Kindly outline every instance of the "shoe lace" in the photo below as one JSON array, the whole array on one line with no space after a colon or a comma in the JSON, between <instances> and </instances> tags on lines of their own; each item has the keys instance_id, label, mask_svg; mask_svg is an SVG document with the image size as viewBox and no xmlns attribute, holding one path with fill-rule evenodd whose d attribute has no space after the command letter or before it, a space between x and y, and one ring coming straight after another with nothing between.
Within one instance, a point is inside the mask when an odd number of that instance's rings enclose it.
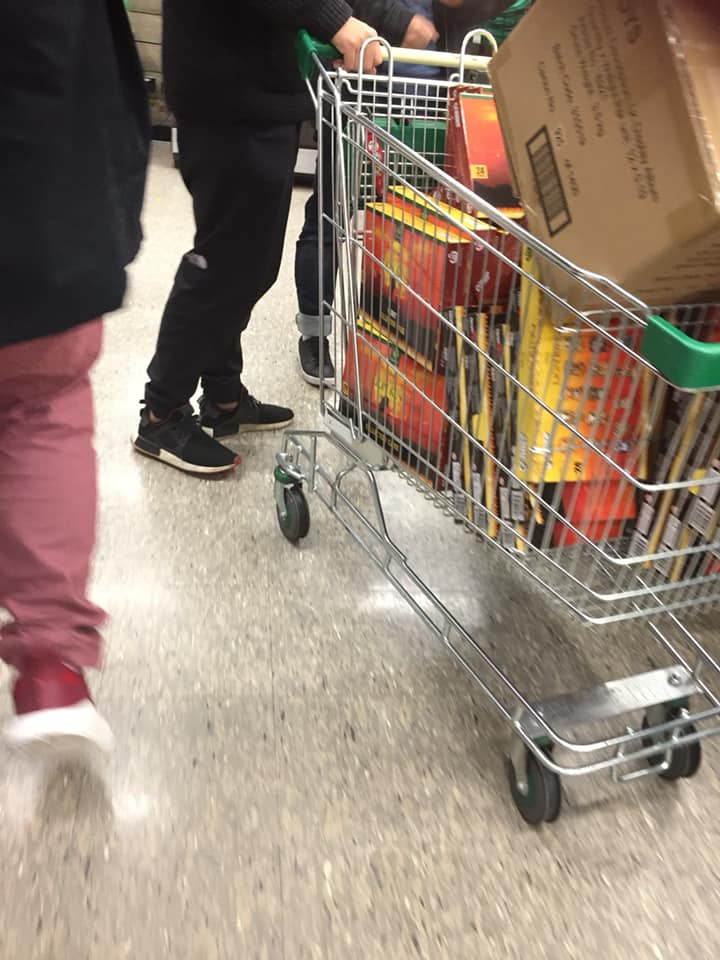
<instances>
[{"instance_id":1,"label":"shoe lace","mask_svg":"<svg viewBox=\"0 0 720 960\"><path fill-rule=\"evenodd\" d=\"M196 414L189 408L188 409L178 410L173 414L169 424L170 431L175 438L182 439L196 433L201 430L198 418Z\"/></svg>"},{"instance_id":2,"label":"shoe lace","mask_svg":"<svg viewBox=\"0 0 720 960\"><path fill-rule=\"evenodd\" d=\"M243 386L239 403L244 406L248 406L258 410L261 406L261 402L259 401Z\"/></svg>"}]
</instances>

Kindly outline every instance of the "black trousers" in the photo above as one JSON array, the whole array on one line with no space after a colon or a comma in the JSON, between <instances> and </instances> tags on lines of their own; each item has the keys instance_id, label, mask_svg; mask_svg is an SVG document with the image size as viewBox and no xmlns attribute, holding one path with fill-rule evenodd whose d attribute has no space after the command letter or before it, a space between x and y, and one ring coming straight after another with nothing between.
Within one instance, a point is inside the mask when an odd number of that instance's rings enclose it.
<instances>
[{"instance_id":1,"label":"black trousers","mask_svg":"<svg viewBox=\"0 0 720 960\"><path fill-rule=\"evenodd\" d=\"M273 286L279 271L290 203L299 132L297 125L270 126L202 124L178 121L179 161L183 179L192 197L196 229L193 249L183 256L161 321L156 350L148 370L149 380L145 391L146 404L161 418L189 401L201 380L204 391L217 403L237 401L241 391L242 353L240 339L256 303Z\"/></svg>"},{"instance_id":2,"label":"black trousers","mask_svg":"<svg viewBox=\"0 0 720 960\"><path fill-rule=\"evenodd\" d=\"M328 315L329 311L321 309L324 303L332 305L335 290L336 272L335 239L332 224L337 215L335 211L335 135L329 123L332 116L328 110L319 135L323 137L322 150L322 172L317 165L312 196L306 201L304 224L296 245L295 278L299 312L305 319L307 329L301 330L308 335L322 336L328 333L321 321L322 314ZM319 221L318 180L322 175L323 195L323 213L327 218L323 225L323 250L319 251ZM319 291L319 269L318 258L321 254L323 258L323 291Z\"/></svg>"}]
</instances>

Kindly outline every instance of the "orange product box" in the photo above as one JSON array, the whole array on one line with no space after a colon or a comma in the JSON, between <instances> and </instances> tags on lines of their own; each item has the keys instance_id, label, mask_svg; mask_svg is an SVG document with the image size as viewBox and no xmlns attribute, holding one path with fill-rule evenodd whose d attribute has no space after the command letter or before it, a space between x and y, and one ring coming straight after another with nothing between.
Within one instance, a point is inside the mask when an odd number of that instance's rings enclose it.
<instances>
[{"instance_id":1,"label":"orange product box","mask_svg":"<svg viewBox=\"0 0 720 960\"><path fill-rule=\"evenodd\" d=\"M506 153L494 97L488 87L460 85L450 89L448 101L448 114L446 140L447 171L464 186L494 206L517 207L518 203L514 195L511 171Z\"/></svg>"},{"instance_id":2,"label":"orange product box","mask_svg":"<svg viewBox=\"0 0 720 960\"><path fill-rule=\"evenodd\" d=\"M351 405L361 399L364 431L394 457L407 463L422 475L435 474L444 468L447 455L447 403L445 378L415 362L387 338L373 336L359 327L355 339L349 342L342 379L342 395ZM355 363L356 355L360 380L356 384Z\"/></svg>"},{"instance_id":3,"label":"orange product box","mask_svg":"<svg viewBox=\"0 0 720 960\"><path fill-rule=\"evenodd\" d=\"M461 247L461 255L469 261L464 267L470 274L470 301L467 305L473 307L506 302L509 295L515 271L494 253L498 251L515 263L519 263L522 245L514 236L496 226L486 218L469 215L457 207L440 200L431 201L422 194L409 187L397 186L390 189L386 202L421 217L430 227L444 229L457 222L461 232L470 231L476 236L474 242ZM508 218L518 221L524 217L523 211L517 208L509 208L504 211Z\"/></svg>"},{"instance_id":4,"label":"orange product box","mask_svg":"<svg viewBox=\"0 0 720 960\"><path fill-rule=\"evenodd\" d=\"M368 203L365 213L365 252L363 262L361 305L398 344L403 351L412 353L417 360L440 372L445 368L447 347L452 328L442 317L442 310L472 302L472 259L473 241L450 224L433 223L419 215L418 209L395 197L393 203Z\"/></svg>"},{"instance_id":5,"label":"orange product box","mask_svg":"<svg viewBox=\"0 0 720 960\"><path fill-rule=\"evenodd\" d=\"M568 483L564 485L561 500L561 509L566 522L593 542L617 539L622 535L628 522L636 519L636 489L622 477L611 478L578 483ZM581 537L570 527L557 522L554 527L552 536L553 546L568 546L581 542Z\"/></svg>"}]
</instances>

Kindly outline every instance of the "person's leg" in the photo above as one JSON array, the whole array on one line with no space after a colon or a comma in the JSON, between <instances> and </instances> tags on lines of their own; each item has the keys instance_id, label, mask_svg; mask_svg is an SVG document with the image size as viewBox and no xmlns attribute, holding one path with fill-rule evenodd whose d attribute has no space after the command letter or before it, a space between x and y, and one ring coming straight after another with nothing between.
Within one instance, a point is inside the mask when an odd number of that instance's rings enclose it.
<instances>
[{"instance_id":1,"label":"person's leg","mask_svg":"<svg viewBox=\"0 0 720 960\"><path fill-rule=\"evenodd\" d=\"M204 396L211 397L216 404L227 405L232 405L237 402L241 391L240 386L244 363L241 339L238 338L237 342L231 345L221 366L213 370L207 370L202 374L201 381ZM247 326L249 319L245 321L243 329Z\"/></svg>"},{"instance_id":2,"label":"person's leg","mask_svg":"<svg viewBox=\"0 0 720 960\"><path fill-rule=\"evenodd\" d=\"M304 224L296 245L295 276L298 305L297 326L302 335L310 337L329 336L332 326L330 313L325 304L331 305L333 301L336 269L334 251L334 237L332 225L325 221L323 228L323 278L322 305L319 288L319 221L317 176L314 192L306 203ZM332 186L326 178L324 182L323 203L328 215L332 207Z\"/></svg>"},{"instance_id":3,"label":"person's leg","mask_svg":"<svg viewBox=\"0 0 720 960\"><path fill-rule=\"evenodd\" d=\"M200 401L200 422L204 430L216 438L252 431L280 429L290 424L295 416L289 408L258 402L240 381L243 370L242 334L247 326L256 303L272 287L279 274L292 194L294 165L297 155L299 131L296 126L255 128L248 149L248 182L256 189L248 190L246 183L240 234L233 245L237 255L229 267L233 274L248 273L244 282L245 298L236 300L235 321L221 351L222 363L204 369L201 380L204 393Z\"/></svg>"},{"instance_id":4,"label":"person's leg","mask_svg":"<svg viewBox=\"0 0 720 960\"><path fill-rule=\"evenodd\" d=\"M332 330L332 320L329 308L333 303L337 269L334 231L332 225L334 206L333 192L334 154L334 137L329 123L322 123L322 170L318 162L313 193L306 203L304 224L296 245L295 278L298 303L296 322L300 333L299 354L301 373L308 383L318 385L321 379L332 380L334 373L327 340ZM321 294L319 286L319 270L320 240L318 195L320 182L322 186L322 201L325 218L322 231L323 287Z\"/></svg>"},{"instance_id":5,"label":"person's leg","mask_svg":"<svg viewBox=\"0 0 720 960\"><path fill-rule=\"evenodd\" d=\"M246 124L226 125L202 125L179 122L180 170L193 199L196 228L194 249L183 257L161 323L156 350L148 371L150 377L145 394L147 414L142 421L136 445L139 450L192 472L218 472L233 466L233 454L200 432L187 407L201 377L207 375L206 385L217 388L218 403L233 405L243 398L243 389L235 370L226 369L255 304L274 282L279 269L290 201L298 135L296 126L258 127Z\"/></svg>"},{"instance_id":6,"label":"person's leg","mask_svg":"<svg viewBox=\"0 0 720 960\"><path fill-rule=\"evenodd\" d=\"M81 325L66 333L0 349L0 539L4 558L0 570L0 604L13 619L0 630L0 657L18 672L14 693L18 716L6 731L11 741L21 743L40 738L74 736L94 740L102 747L111 746L111 734L91 703L81 670L99 665L101 652L99 629L105 614L87 598L89 570L95 537L96 468L93 444L93 407L89 372L100 350L102 331L100 320Z\"/></svg>"}]
</instances>

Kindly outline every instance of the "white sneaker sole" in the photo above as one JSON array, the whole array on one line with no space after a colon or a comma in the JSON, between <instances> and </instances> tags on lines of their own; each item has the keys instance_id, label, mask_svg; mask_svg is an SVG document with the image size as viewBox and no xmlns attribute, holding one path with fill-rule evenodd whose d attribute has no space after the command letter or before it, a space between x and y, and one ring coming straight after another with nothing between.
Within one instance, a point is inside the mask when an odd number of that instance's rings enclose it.
<instances>
[{"instance_id":1,"label":"white sneaker sole","mask_svg":"<svg viewBox=\"0 0 720 960\"><path fill-rule=\"evenodd\" d=\"M38 749L55 757L68 757L96 752L109 755L114 746L114 737L109 726L90 700L84 700L70 707L36 711L15 717L4 728L4 738L11 748L21 751Z\"/></svg>"},{"instance_id":2,"label":"white sneaker sole","mask_svg":"<svg viewBox=\"0 0 720 960\"><path fill-rule=\"evenodd\" d=\"M134 449L140 454L154 460L165 463L185 473L197 475L218 475L231 472L239 466L239 463L235 463L228 466L216 467L211 467L189 464L161 447L157 453L145 449L137 444L137 436L132 440Z\"/></svg>"},{"instance_id":3,"label":"white sneaker sole","mask_svg":"<svg viewBox=\"0 0 720 960\"><path fill-rule=\"evenodd\" d=\"M209 436L222 442L235 436L246 434L264 432L276 432L284 429L292 425L294 421L294 417L284 421L272 424L243 424L239 425L237 430L232 433L216 435L214 427L202 426L203 431Z\"/></svg>"}]
</instances>

